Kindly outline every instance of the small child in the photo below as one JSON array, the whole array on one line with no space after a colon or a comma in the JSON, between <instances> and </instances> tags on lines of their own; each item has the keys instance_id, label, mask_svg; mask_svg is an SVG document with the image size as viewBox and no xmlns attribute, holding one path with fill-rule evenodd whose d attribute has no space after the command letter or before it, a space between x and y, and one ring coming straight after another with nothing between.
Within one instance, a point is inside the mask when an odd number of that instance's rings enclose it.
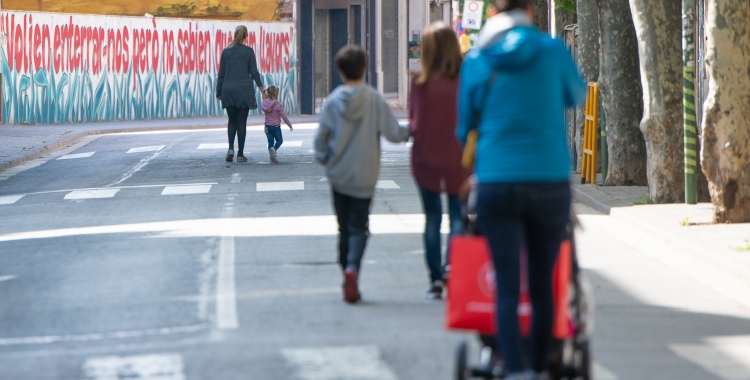
<instances>
[{"instance_id":1,"label":"small child","mask_svg":"<svg viewBox=\"0 0 750 380\"><path fill-rule=\"evenodd\" d=\"M282 132L280 126L282 118L291 131L293 130L292 125L283 110L282 104L278 101L279 93L279 88L275 86L271 85L263 93L263 98L261 106L265 114L265 131L268 141L268 149L271 162L278 163L276 156L277 151L283 142Z\"/></svg>"},{"instance_id":2,"label":"small child","mask_svg":"<svg viewBox=\"0 0 750 380\"><path fill-rule=\"evenodd\" d=\"M327 177L333 191L333 203L339 226L339 261L344 279L344 300L350 304L360 300L358 281L360 266L369 234L369 215L371 203L379 173L380 157L380 135L393 142L404 142L410 137L408 129L399 125L387 103L381 95L363 81L368 59L367 54L360 46L349 45L339 50L335 57L335 62L344 85L336 88L327 98L320 113L318 130L315 139L315 159L325 166Z\"/></svg>"}]
</instances>

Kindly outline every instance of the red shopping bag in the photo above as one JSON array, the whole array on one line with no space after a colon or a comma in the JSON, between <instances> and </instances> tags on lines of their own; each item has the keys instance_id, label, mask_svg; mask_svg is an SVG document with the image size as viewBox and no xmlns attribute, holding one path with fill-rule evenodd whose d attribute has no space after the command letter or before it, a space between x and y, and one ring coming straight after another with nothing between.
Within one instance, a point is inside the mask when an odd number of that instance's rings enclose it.
<instances>
[{"instance_id":1,"label":"red shopping bag","mask_svg":"<svg viewBox=\"0 0 750 380\"><path fill-rule=\"evenodd\" d=\"M495 330L495 273L487 241L483 236L459 235L451 238L450 245L450 268L448 286L448 295L446 311L446 326L450 329L460 329L475 330L483 334L493 334Z\"/></svg>"}]
</instances>

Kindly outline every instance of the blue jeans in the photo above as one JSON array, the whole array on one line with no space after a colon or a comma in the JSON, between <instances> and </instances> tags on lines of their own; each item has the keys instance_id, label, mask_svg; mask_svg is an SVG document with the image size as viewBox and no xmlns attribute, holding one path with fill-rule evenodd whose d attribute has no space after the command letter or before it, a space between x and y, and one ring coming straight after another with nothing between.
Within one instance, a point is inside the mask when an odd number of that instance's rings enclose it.
<instances>
[{"instance_id":1,"label":"blue jeans","mask_svg":"<svg viewBox=\"0 0 750 380\"><path fill-rule=\"evenodd\" d=\"M277 151L283 142L282 132L280 126L273 126L265 125L265 131L268 141L268 146L269 150L272 146Z\"/></svg>"},{"instance_id":2,"label":"blue jeans","mask_svg":"<svg viewBox=\"0 0 750 380\"><path fill-rule=\"evenodd\" d=\"M427 189L420 185L419 187L424 211L426 219L424 236L425 257L426 263L430 273L431 282L444 279L444 265L442 264L441 237L442 205L441 194ZM450 227L450 235L458 234L462 233L463 227L461 210L461 206L457 195L448 195ZM448 262L450 252L448 251L446 255L446 262Z\"/></svg>"},{"instance_id":3,"label":"blue jeans","mask_svg":"<svg viewBox=\"0 0 750 380\"><path fill-rule=\"evenodd\" d=\"M359 271L367 240L369 236L369 212L371 199L365 199L357 198L342 194L333 190L333 202L339 226L339 261L342 271L349 267L353 267Z\"/></svg>"},{"instance_id":4,"label":"blue jeans","mask_svg":"<svg viewBox=\"0 0 750 380\"><path fill-rule=\"evenodd\" d=\"M571 194L568 182L549 183L479 184L477 207L479 227L487 237L492 253L496 274L497 296L497 342L505 359L506 373L516 373L524 370L521 340L517 313L520 289L520 253L522 245L527 248L529 289L533 310L532 329L528 355L533 371L544 372L552 336L553 310L552 275L561 242L565 239L570 216Z\"/></svg>"}]
</instances>

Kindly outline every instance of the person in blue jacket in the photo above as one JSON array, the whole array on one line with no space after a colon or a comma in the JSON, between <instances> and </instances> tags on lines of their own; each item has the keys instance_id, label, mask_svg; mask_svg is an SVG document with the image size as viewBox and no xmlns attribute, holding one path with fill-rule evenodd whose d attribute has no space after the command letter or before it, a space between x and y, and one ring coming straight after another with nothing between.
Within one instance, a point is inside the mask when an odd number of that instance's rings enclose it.
<instances>
[{"instance_id":1,"label":"person in blue jacket","mask_svg":"<svg viewBox=\"0 0 750 380\"><path fill-rule=\"evenodd\" d=\"M479 227L488 239L496 272L498 343L504 358L506 379L545 379L547 354L551 343L553 318L552 273L560 245L565 236L570 216L571 196L569 185L570 162L564 118L564 107L572 107L585 99L585 85L568 51L562 42L538 31L533 22L534 9L531 0L496 0L494 4L499 13L488 21L480 33L476 47L468 52L460 74L457 135L464 144L471 129L479 128L475 157L475 173L478 184L476 205ZM528 253L529 288L533 309L532 333L528 355L531 368L525 368L517 313L520 285L520 251L525 246Z\"/></svg>"}]
</instances>

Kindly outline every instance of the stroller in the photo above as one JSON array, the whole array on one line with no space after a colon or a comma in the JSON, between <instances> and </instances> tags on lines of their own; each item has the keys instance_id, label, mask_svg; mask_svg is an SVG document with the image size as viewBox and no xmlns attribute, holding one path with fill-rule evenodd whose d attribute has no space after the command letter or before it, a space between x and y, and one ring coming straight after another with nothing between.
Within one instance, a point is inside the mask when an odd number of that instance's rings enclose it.
<instances>
[{"instance_id":1,"label":"stroller","mask_svg":"<svg viewBox=\"0 0 750 380\"><path fill-rule=\"evenodd\" d=\"M590 288L581 275L576 256L574 236L574 228L578 220L573 214L568 229L568 238L563 241L555 270L553 282L554 307L553 342L548 358L550 378L556 380L592 380L591 364L592 364L589 339L593 326L593 299ZM465 340L459 344L456 350L454 379L458 380L479 379L492 380L504 378L502 362L502 356L497 347L494 336L480 333L479 337L481 344L479 364L470 366L468 360L469 353L468 344ZM519 324L523 338L530 336L531 312L531 305L525 276L522 270L521 285L521 293L519 299ZM470 234L476 233L476 215L467 211L468 207L464 207L464 217L467 229ZM522 269L525 265L525 255L522 255Z\"/></svg>"}]
</instances>

